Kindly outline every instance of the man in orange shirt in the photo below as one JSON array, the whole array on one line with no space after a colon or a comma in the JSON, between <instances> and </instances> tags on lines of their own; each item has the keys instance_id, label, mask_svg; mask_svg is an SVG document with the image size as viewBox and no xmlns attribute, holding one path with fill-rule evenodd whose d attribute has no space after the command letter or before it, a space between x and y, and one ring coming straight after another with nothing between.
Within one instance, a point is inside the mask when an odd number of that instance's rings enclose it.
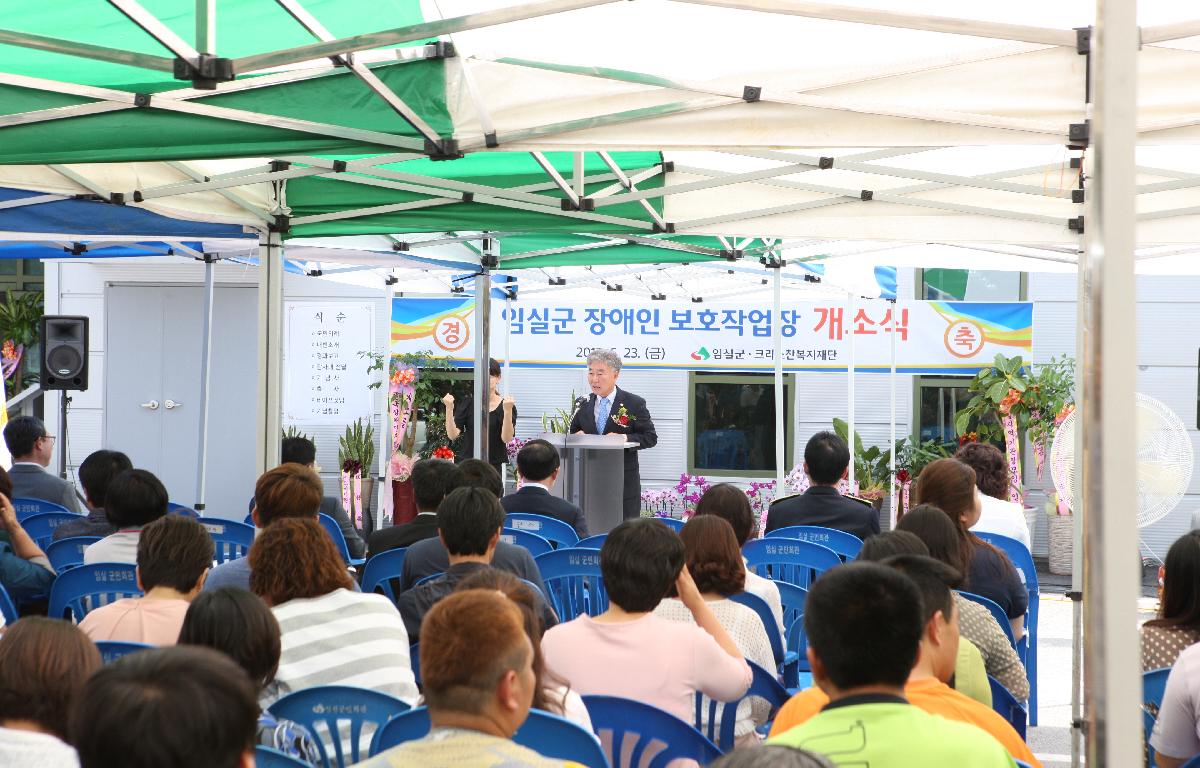
<instances>
[{"instance_id":1,"label":"man in orange shirt","mask_svg":"<svg viewBox=\"0 0 1200 768\"><path fill-rule=\"evenodd\" d=\"M905 696L911 704L931 714L977 726L997 739L1013 758L1040 768L1040 763L1011 725L993 710L955 690L945 683L954 673L959 642L957 610L949 584L957 583L956 573L948 566L931 558L917 555L896 555L881 562L907 575L917 586L921 594L926 624L921 641L918 657L905 687ZM796 694L781 709L772 726L770 738L777 737L819 713L829 702L829 697L816 686Z\"/></svg>"}]
</instances>

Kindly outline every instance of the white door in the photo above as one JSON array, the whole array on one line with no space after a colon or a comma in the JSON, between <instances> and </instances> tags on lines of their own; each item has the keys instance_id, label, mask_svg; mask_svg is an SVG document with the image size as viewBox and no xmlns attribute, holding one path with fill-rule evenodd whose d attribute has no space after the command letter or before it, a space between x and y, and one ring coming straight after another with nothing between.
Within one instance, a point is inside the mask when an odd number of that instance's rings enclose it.
<instances>
[{"instance_id":1,"label":"white door","mask_svg":"<svg viewBox=\"0 0 1200 768\"><path fill-rule=\"evenodd\" d=\"M109 286L106 296L106 340L104 442L107 447L128 453L135 466L155 473L164 483L172 501L191 506L197 501L200 373L203 318L203 293L200 287L136 286ZM256 371L256 290L252 287L220 287L215 290L205 515L243 520L255 481L253 450L256 408L253 396Z\"/></svg>"}]
</instances>

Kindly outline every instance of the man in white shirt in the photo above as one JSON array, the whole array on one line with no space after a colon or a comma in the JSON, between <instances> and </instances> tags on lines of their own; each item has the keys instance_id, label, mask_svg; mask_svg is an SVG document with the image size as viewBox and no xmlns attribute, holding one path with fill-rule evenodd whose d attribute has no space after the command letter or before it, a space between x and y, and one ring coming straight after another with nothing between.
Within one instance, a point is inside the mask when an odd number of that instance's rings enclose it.
<instances>
[{"instance_id":1,"label":"man in white shirt","mask_svg":"<svg viewBox=\"0 0 1200 768\"><path fill-rule=\"evenodd\" d=\"M38 499L59 504L76 513L81 512L78 496L70 483L46 471L52 458L55 437L48 434L43 421L31 416L17 416L9 421L3 431L5 443L13 459L13 466L9 473L12 481L14 497Z\"/></svg>"},{"instance_id":2,"label":"man in white shirt","mask_svg":"<svg viewBox=\"0 0 1200 768\"><path fill-rule=\"evenodd\" d=\"M507 513L515 512L537 514L557 519L572 526L581 539L589 536L586 519L581 509L573 503L553 495L551 491L559 475L560 459L557 449L546 440L536 439L526 443L519 452L516 460L518 473L523 484L517 491L502 498L501 503Z\"/></svg>"},{"instance_id":3,"label":"man in white shirt","mask_svg":"<svg viewBox=\"0 0 1200 768\"><path fill-rule=\"evenodd\" d=\"M106 497L106 511L109 521L117 528L116 532L88 546L84 551L84 564L107 562L137 564L137 551L142 527L167 514L168 495L164 486L151 472L140 469L130 469L120 474L111 482Z\"/></svg>"}]
</instances>

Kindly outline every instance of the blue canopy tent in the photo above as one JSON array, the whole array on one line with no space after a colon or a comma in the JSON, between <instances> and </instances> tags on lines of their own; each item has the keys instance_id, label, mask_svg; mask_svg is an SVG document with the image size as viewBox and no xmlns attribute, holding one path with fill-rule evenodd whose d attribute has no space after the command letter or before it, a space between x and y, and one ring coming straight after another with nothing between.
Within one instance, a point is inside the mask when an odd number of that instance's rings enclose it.
<instances>
[{"instance_id":1,"label":"blue canopy tent","mask_svg":"<svg viewBox=\"0 0 1200 768\"><path fill-rule=\"evenodd\" d=\"M62 195L46 194L11 188L0 188L0 259L107 258L177 255L202 259L205 263L205 291L201 371L200 438L198 455L196 507L202 511L204 505L213 293L213 264L224 254L232 258L257 254L257 235L245 231L242 226L174 219L136 207ZM66 473L66 452L60 449L60 472ZM61 417L60 433L65 430L65 407Z\"/></svg>"}]
</instances>

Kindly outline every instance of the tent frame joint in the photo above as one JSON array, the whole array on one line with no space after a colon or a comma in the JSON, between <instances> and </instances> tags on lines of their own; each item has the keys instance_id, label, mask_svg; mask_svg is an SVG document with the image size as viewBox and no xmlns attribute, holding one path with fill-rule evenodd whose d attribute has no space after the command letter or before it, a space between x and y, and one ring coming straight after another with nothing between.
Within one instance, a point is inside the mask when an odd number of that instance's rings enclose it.
<instances>
[{"instance_id":1,"label":"tent frame joint","mask_svg":"<svg viewBox=\"0 0 1200 768\"><path fill-rule=\"evenodd\" d=\"M428 138L425 140L424 151L432 161L452 160L464 158L464 153L460 150L459 145L457 140L450 138L445 138L441 139L436 142Z\"/></svg>"},{"instance_id":2,"label":"tent frame joint","mask_svg":"<svg viewBox=\"0 0 1200 768\"><path fill-rule=\"evenodd\" d=\"M561 210L566 211L577 211L588 212L595 211L595 200L590 198L580 198L577 202L567 199L562 199L560 203Z\"/></svg>"},{"instance_id":3,"label":"tent frame joint","mask_svg":"<svg viewBox=\"0 0 1200 768\"><path fill-rule=\"evenodd\" d=\"M1090 55L1091 51L1091 38L1093 29L1090 25L1083 27L1078 27L1074 29L1076 36L1076 52L1080 55Z\"/></svg>"},{"instance_id":4,"label":"tent frame joint","mask_svg":"<svg viewBox=\"0 0 1200 768\"><path fill-rule=\"evenodd\" d=\"M190 81L194 89L201 90L215 90L218 82L230 82L235 80L233 60L229 58L221 57L206 53L200 53L195 64L182 58L174 59L173 77L178 80Z\"/></svg>"},{"instance_id":5,"label":"tent frame joint","mask_svg":"<svg viewBox=\"0 0 1200 768\"><path fill-rule=\"evenodd\" d=\"M496 148L500 145L495 130L484 134L485 146L488 148Z\"/></svg>"},{"instance_id":6,"label":"tent frame joint","mask_svg":"<svg viewBox=\"0 0 1200 768\"><path fill-rule=\"evenodd\" d=\"M274 216L272 221L268 223L268 231L272 233L285 234L289 233L291 229L291 217L280 214Z\"/></svg>"},{"instance_id":7,"label":"tent frame joint","mask_svg":"<svg viewBox=\"0 0 1200 768\"><path fill-rule=\"evenodd\" d=\"M752 103L760 101L762 94L762 87L746 85L747 86L743 86L742 99L748 103Z\"/></svg>"},{"instance_id":8,"label":"tent frame joint","mask_svg":"<svg viewBox=\"0 0 1200 768\"><path fill-rule=\"evenodd\" d=\"M740 260L744 257L744 251L740 249L733 249L721 251L721 256L728 261L733 262Z\"/></svg>"},{"instance_id":9,"label":"tent frame joint","mask_svg":"<svg viewBox=\"0 0 1200 768\"><path fill-rule=\"evenodd\" d=\"M667 222L664 227L656 223L653 226L652 231L657 234L673 234L676 232L675 223Z\"/></svg>"},{"instance_id":10,"label":"tent frame joint","mask_svg":"<svg viewBox=\"0 0 1200 768\"><path fill-rule=\"evenodd\" d=\"M1068 229L1082 235L1085 231L1085 217L1082 215L1068 219Z\"/></svg>"},{"instance_id":11,"label":"tent frame joint","mask_svg":"<svg viewBox=\"0 0 1200 768\"><path fill-rule=\"evenodd\" d=\"M834 157L820 157L818 163L818 169L825 170L833 168L834 164Z\"/></svg>"},{"instance_id":12,"label":"tent frame joint","mask_svg":"<svg viewBox=\"0 0 1200 768\"><path fill-rule=\"evenodd\" d=\"M1068 134L1068 148L1074 150L1081 150L1086 149L1090 142L1090 118L1080 123L1074 123L1070 124Z\"/></svg>"},{"instance_id":13,"label":"tent frame joint","mask_svg":"<svg viewBox=\"0 0 1200 768\"><path fill-rule=\"evenodd\" d=\"M874 191L870 190L864 189L860 191L859 196L860 200L865 201L869 201L873 200Z\"/></svg>"}]
</instances>

